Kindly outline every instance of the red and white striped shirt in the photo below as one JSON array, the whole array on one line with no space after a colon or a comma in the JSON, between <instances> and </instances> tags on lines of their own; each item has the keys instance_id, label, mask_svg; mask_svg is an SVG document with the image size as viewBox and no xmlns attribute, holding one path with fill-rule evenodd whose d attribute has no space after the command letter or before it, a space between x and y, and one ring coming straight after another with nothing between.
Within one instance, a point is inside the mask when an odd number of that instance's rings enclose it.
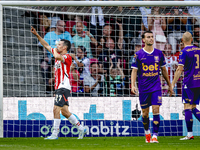
<instances>
[{"instance_id":1,"label":"red and white striped shirt","mask_svg":"<svg viewBox=\"0 0 200 150\"><path fill-rule=\"evenodd\" d=\"M72 58L69 54L66 54L62 55L62 56L64 60L63 62L61 61L59 61L55 59L54 71L55 73L54 72L55 80L55 90L61 88L65 88L71 90L71 86L70 84L69 77L70 67L72 62ZM54 50L52 47L51 50L52 54L54 54Z\"/></svg>"},{"instance_id":2,"label":"red and white striped shirt","mask_svg":"<svg viewBox=\"0 0 200 150\"><path fill-rule=\"evenodd\" d=\"M178 65L178 61L179 57L177 56L165 56L166 64L166 69L167 69L170 81L172 83L175 73L176 70L175 65Z\"/></svg>"}]
</instances>

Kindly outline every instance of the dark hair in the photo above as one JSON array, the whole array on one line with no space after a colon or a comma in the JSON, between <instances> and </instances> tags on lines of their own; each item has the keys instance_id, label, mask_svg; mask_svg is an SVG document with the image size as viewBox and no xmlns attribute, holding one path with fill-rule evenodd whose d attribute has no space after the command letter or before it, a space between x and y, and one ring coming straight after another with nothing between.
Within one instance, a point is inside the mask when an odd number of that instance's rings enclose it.
<instances>
[{"instance_id":1,"label":"dark hair","mask_svg":"<svg viewBox=\"0 0 200 150\"><path fill-rule=\"evenodd\" d=\"M194 25L194 28L200 28L200 25Z\"/></svg>"},{"instance_id":2,"label":"dark hair","mask_svg":"<svg viewBox=\"0 0 200 150\"><path fill-rule=\"evenodd\" d=\"M145 37L145 34L148 33L152 33L153 35L153 32L151 31L145 31L142 35L142 39L146 38Z\"/></svg>"},{"instance_id":3,"label":"dark hair","mask_svg":"<svg viewBox=\"0 0 200 150\"><path fill-rule=\"evenodd\" d=\"M78 48L79 48L85 53L86 52L86 48L83 46L78 46Z\"/></svg>"},{"instance_id":4,"label":"dark hair","mask_svg":"<svg viewBox=\"0 0 200 150\"><path fill-rule=\"evenodd\" d=\"M69 51L71 47L71 45L70 41L65 39L61 39L60 41L64 41L63 45L67 46L67 51Z\"/></svg>"},{"instance_id":5,"label":"dark hair","mask_svg":"<svg viewBox=\"0 0 200 150\"><path fill-rule=\"evenodd\" d=\"M99 67L99 63L97 62L93 62L90 64L90 68L93 64L97 64Z\"/></svg>"},{"instance_id":6,"label":"dark hair","mask_svg":"<svg viewBox=\"0 0 200 150\"><path fill-rule=\"evenodd\" d=\"M157 7L158 7L158 6L154 6L153 8L152 6L151 13L153 16L154 14L154 8ZM160 14L163 12L163 11L159 6L159 15Z\"/></svg>"},{"instance_id":7,"label":"dark hair","mask_svg":"<svg viewBox=\"0 0 200 150\"><path fill-rule=\"evenodd\" d=\"M80 18L81 22L83 19L83 17L81 16L75 16L74 19L77 17Z\"/></svg>"},{"instance_id":8,"label":"dark hair","mask_svg":"<svg viewBox=\"0 0 200 150\"><path fill-rule=\"evenodd\" d=\"M109 26L111 30L113 29L111 25L109 24L105 24L103 27L103 28L107 26Z\"/></svg>"},{"instance_id":9,"label":"dark hair","mask_svg":"<svg viewBox=\"0 0 200 150\"><path fill-rule=\"evenodd\" d=\"M173 46L169 43L166 43L165 46L170 45L171 47ZM181 43L181 42L180 41L180 43Z\"/></svg>"}]
</instances>

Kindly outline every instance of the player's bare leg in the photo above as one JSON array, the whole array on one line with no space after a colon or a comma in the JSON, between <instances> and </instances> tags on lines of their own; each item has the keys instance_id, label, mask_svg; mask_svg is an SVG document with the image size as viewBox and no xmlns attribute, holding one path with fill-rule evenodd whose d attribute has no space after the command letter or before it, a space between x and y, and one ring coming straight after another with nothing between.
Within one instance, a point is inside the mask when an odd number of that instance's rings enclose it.
<instances>
[{"instance_id":1,"label":"player's bare leg","mask_svg":"<svg viewBox=\"0 0 200 150\"><path fill-rule=\"evenodd\" d=\"M54 105L53 114L54 112L54 118L53 131L50 137L44 138L47 140L53 140L58 139L59 128L61 120L60 117L60 112L62 108L63 107L61 107Z\"/></svg>"},{"instance_id":2,"label":"player's bare leg","mask_svg":"<svg viewBox=\"0 0 200 150\"><path fill-rule=\"evenodd\" d=\"M151 138L151 134L149 128L149 106L148 108L142 109L142 120L145 131L146 143L150 143Z\"/></svg>"},{"instance_id":3,"label":"player's bare leg","mask_svg":"<svg viewBox=\"0 0 200 150\"><path fill-rule=\"evenodd\" d=\"M64 105L61 111L62 115L66 117L68 119L72 114L69 112L68 107L67 105Z\"/></svg>"},{"instance_id":4,"label":"player's bare leg","mask_svg":"<svg viewBox=\"0 0 200 150\"><path fill-rule=\"evenodd\" d=\"M65 104L61 111L62 115L66 117L70 122L72 125L76 126L79 131L79 138L77 139L82 139L85 134L87 133L87 129L84 128L77 119L74 115L69 112L67 104L66 106Z\"/></svg>"},{"instance_id":5,"label":"player's bare leg","mask_svg":"<svg viewBox=\"0 0 200 150\"><path fill-rule=\"evenodd\" d=\"M193 128L192 130L193 126L193 122L192 111L192 105L188 104L190 103L185 103L184 106L185 116L185 120L187 128L187 130L188 132L186 137L179 139L182 140L189 140L194 139L193 134Z\"/></svg>"},{"instance_id":6,"label":"player's bare leg","mask_svg":"<svg viewBox=\"0 0 200 150\"><path fill-rule=\"evenodd\" d=\"M159 127L160 122L159 109L160 106L158 105L152 105L153 115L153 132L152 143L159 143L157 139Z\"/></svg>"}]
</instances>

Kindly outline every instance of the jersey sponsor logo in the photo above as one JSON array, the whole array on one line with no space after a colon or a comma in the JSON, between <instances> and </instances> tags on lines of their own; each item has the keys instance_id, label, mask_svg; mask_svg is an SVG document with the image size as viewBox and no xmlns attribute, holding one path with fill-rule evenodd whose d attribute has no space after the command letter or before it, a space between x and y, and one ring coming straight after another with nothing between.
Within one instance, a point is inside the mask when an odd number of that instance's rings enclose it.
<instances>
[{"instance_id":1,"label":"jersey sponsor logo","mask_svg":"<svg viewBox=\"0 0 200 150\"><path fill-rule=\"evenodd\" d=\"M142 76L151 77L159 75L158 74L158 72L154 73L152 72L148 72L150 73L143 73Z\"/></svg>"},{"instance_id":2,"label":"jersey sponsor logo","mask_svg":"<svg viewBox=\"0 0 200 150\"><path fill-rule=\"evenodd\" d=\"M193 76L193 80L197 80L200 79L200 72L199 70L198 74L194 74Z\"/></svg>"},{"instance_id":3,"label":"jersey sponsor logo","mask_svg":"<svg viewBox=\"0 0 200 150\"><path fill-rule=\"evenodd\" d=\"M142 64L142 69L145 71L149 71L147 70L152 71L156 70L157 71L158 70L158 66L156 62L154 65L149 65L149 66L144 64L143 62Z\"/></svg>"},{"instance_id":4,"label":"jersey sponsor logo","mask_svg":"<svg viewBox=\"0 0 200 150\"><path fill-rule=\"evenodd\" d=\"M154 58L155 62L159 62L159 57L158 56L154 56Z\"/></svg>"},{"instance_id":5,"label":"jersey sponsor logo","mask_svg":"<svg viewBox=\"0 0 200 150\"><path fill-rule=\"evenodd\" d=\"M56 69L61 68L61 67L60 63L56 64L55 63L55 67Z\"/></svg>"},{"instance_id":6,"label":"jersey sponsor logo","mask_svg":"<svg viewBox=\"0 0 200 150\"><path fill-rule=\"evenodd\" d=\"M67 58L67 55L63 55L64 58Z\"/></svg>"}]
</instances>

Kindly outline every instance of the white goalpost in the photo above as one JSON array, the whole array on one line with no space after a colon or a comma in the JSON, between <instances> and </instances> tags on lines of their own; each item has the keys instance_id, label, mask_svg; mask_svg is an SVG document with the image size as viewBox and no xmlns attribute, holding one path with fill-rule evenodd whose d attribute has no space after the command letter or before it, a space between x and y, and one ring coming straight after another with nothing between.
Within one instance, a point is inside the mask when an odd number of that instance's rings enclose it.
<instances>
[{"instance_id":1,"label":"white goalpost","mask_svg":"<svg viewBox=\"0 0 200 150\"><path fill-rule=\"evenodd\" d=\"M191 32L194 39L199 40L195 33L199 31L200 15L195 13L195 7L200 7L200 1L0 1L0 137L38 137L50 135L52 128L54 96L53 81L53 59L41 45L37 39L30 31L31 26L37 29L38 33L54 47L62 37L55 38L51 35L47 36L51 32L55 32L58 25L56 21L61 20L66 24L59 27L65 27L65 31L72 45L70 52L75 54L78 58L80 53L84 54L84 58L79 58L82 64L87 56L89 62L87 62L89 75L91 75L90 64L99 62L99 75L101 75L101 81L96 94L91 92L87 93L84 87L87 83L82 76L85 68L78 67L77 61L73 60L75 68L70 76L72 88L71 96L69 99L70 110L90 132L86 135L91 137L108 136L140 136L144 135L141 119L141 110L138 95L133 95L130 90L130 81L131 65L133 57L138 48L142 48L144 44L141 39L141 34L150 27L153 30L155 23L148 27L148 17L157 18L164 18L165 24L162 28L166 40L162 46L162 51L165 53L169 75L172 79L178 60L178 55L181 50L181 37L183 30ZM160 111L161 119L160 136L180 136L186 134L186 127L184 122L183 109L183 105L181 101L182 77L178 82L175 89L175 97L168 97L166 90L166 84L160 75L162 85L163 103ZM60 137L75 137L78 133L76 129L61 115ZM175 19L179 17L185 19L185 22L175 22L171 24L167 22L170 17ZM199 122L194 119L194 124L195 134L200 137ZM105 41L105 35L108 30L112 30L109 36L112 40L110 43ZM154 6L160 7L160 14L152 14ZM83 29L81 37L75 36L79 33L78 22ZM180 36L174 34L173 28L180 28ZM80 50L80 46L85 46L86 52ZM150 120L152 120L152 111L150 108ZM179 14L174 13L174 9L178 9ZM79 41L88 36L88 40ZM108 50L113 49L112 55ZM50 24L45 24L46 21L50 21ZM194 14L189 15L189 10ZM103 29L106 25L109 29ZM116 76L111 74L115 71ZM149 128L153 129L151 123ZM193 43L198 45L198 41ZM167 47L168 43L171 48ZM78 77L75 81L76 74Z\"/></svg>"}]
</instances>

